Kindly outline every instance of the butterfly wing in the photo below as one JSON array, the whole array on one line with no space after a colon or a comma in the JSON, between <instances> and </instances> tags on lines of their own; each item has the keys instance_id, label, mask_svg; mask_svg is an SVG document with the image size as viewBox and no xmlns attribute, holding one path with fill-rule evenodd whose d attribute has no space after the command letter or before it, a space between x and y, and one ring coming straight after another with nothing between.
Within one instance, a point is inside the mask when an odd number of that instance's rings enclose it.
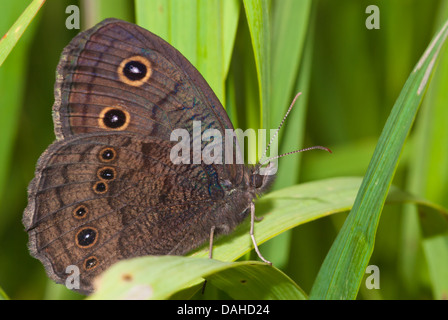
<instances>
[{"instance_id":1,"label":"butterfly wing","mask_svg":"<svg viewBox=\"0 0 448 320\"><path fill-rule=\"evenodd\" d=\"M29 246L32 254L43 262L50 277L59 283L64 283L67 276L66 268L72 264L80 269L81 292L92 291L92 279L113 263L121 259L144 255L183 254L203 243L208 237L211 226L222 223L215 213L218 208L225 206L224 193L213 166L204 164L174 165L167 155L173 143L152 137L118 133L97 133L77 136L52 144L39 160L35 178L29 186L29 204L25 211L24 224L30 236Z\"/></svg>"},{"instance_id":2,"label":"butterfly wing","mask_svg":"<svg viewBox=\"0 0 448 320\"><path fill-rule=\"evenodd\" d=\"M174 129L186 129L193 138L193 121L201 121L201 134L208 129L217 129L224 138L226 129L234 129L224 109L214 93L205 80L192 64L177 50L168 43L152 33L134 24L115 19L107 19L94 27L76 36L64 50L58 67L53 114L57 140L71 135L94 132L109 132L128 131L156 137L163 140L170 140L170 136ZM230 181L237 183L241 182L244 169L242 164L234 165L241 152L236 138L232 138L233 157L232 162L221 169ZM225 140L222 139L222 150L226 149ZM201 141L202 150L206 143Z\"/></svg>"},{"instance_id":3,"label":"butterfly wing","mask_svg":"<svg viewBox=\"0 0 448 320\"><path fill-rule=\"evenodd\" d=\"M201 75L182 54L162 39L139 26L115 19L107 19L94 27L76 36L64 50L61 61L58 66L57 79L55 90L56 101L53 107L56 134L59 139L75 134L92 132L128 130L169 140L169 133L176 128L191 129L191 119L201 120L205 128L214 128L222 131L233 127L222 105ZM109 108L117 108L122 110L126 118L114 128L103 120Z\"/></svg>"}]
</instances>

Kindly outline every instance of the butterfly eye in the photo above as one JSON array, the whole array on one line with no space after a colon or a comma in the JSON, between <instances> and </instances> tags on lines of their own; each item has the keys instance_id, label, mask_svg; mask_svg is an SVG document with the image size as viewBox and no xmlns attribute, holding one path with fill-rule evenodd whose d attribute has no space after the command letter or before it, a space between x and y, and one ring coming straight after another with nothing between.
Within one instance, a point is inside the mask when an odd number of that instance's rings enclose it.
<instances>
[{"instance_id":1,"label":"butterfly eye","mask_svg":"<svg viewBox=\"0 0 448 320\"><path fill-rule=\"evenodd\" d=\"M263 176L262 176L258 174L253 174L251 177L251 186L258 189L259 188L263 185Z\"/></svg>"}]
</instances>

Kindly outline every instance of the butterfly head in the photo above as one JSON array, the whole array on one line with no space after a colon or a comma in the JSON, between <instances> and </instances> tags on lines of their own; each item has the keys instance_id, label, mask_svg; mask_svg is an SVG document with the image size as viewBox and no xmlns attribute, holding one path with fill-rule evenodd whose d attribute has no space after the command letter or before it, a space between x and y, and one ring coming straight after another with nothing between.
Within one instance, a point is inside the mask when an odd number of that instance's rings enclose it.
<instances>
[{"instance_id":1,"label":"butterfly head","mask_svg":"<svg viewBox=\"0 0 448 320\"><path fill-rule=\"evenodd\" d=\"M253 167L251 169L249 180L249 186L253 193L259 196L269 190L275 180L276 174L276 167L274 162L270 162L267 166L262 168L260 163Z\"/></svg>"}]
</instances>

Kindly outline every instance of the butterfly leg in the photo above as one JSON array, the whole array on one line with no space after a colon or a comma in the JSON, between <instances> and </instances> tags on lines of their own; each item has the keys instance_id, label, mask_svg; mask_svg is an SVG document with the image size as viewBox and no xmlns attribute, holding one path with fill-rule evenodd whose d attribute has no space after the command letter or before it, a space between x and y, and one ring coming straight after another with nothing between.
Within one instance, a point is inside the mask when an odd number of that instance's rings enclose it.
<instances>
[{"instance_id":1,"label":"butterfly leg","mask_svg":"<svg viewBox=\"0 0 448 320\"><path fill-rule=\"evenodd\" d=\"M263 257L258 248L254 235L254 224L256 219L255 214L255 206L253 202L251 204L251 219L250 234L252 241L254 245L255 250L260 259L266 263L267 263L270 265L272 265L272 263Z\"/></svg>"},{"instance_id":2,"label":"butterfly leg","mask_svg":"<svg viewBox=\"0 0 448 320\"><path fill-rule=\"evenodd\" d=\"M209 259L212 259L213 241L215 228L215 226L212 226L210 231L209 246Z\"/></svg>"},{"instance_id":3,"label":"butterfly leg","mask_svg":"<svg viewBox=\"0 0 448 320\"><path fill-rule=\"evenodd\" d=\"M212 259L213 241L214 237L215 226L212 226L210 231L209 246L209 259ZM201 293L204 294L206 285L207 283L207 281L206 278L203 284Z\"/></svg>"}]
</instances>

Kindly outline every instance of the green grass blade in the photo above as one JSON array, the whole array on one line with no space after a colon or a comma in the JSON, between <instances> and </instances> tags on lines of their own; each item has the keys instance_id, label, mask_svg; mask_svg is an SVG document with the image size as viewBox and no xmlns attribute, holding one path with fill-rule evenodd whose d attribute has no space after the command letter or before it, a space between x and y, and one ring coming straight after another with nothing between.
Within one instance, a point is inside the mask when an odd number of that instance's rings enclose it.
<instances>
[{"instance_id":1,"label":"green grass blade","mask_svg":"<svg viewBox=\"0 0 448 320\"><path fill-rule=\"evenodd\" d=\"M433 296L435 299L444 300L448 300L448 274L447 270L448 252L448 236L444 235L428 238L423 241L423 248L428 265L429 272L429 276L431 281Z\"/></svg>"},{"instance_id":2,"label":"green grass blade","mask_svg":"<svg viewBox=\"0 0 448 320\"><path fill-rule=\"evenodd\" d=\"M46 0L33 0L30 4L20 16L5 35L4 34L0 42L0 66L1 66L20 38L43 4Z\"/></svg>"},{"instance_id":3,"label":"green grass blade","mask_svg":"<svg viewBox=\"0 0 448 320\"><path fill-rule=\"evenodd\" d=\"M228 72L230 67L231 58L234 46L240 12L240 4L239 0L233 0L227 1L225 0L221 2L222 10L223 45L223 59L224 57L223 70L226 76Z\"/></svg>"},{"instance_id":4,"label":"green grass blade","mask_svg":"<svg viewBox=\"0 0 448 320\"><path fill-rule=\"evenodd\" d=\"M446 107L448 103L447 87L448 83L448 56L446 52L441 58L432 80L422 107L421 115L417 120L414 138L416 142L415 148L412 150L413 156L410 162L408 191L420 195L443 206L448 206L448 201L446 195L448 191L448 148L448 111ZM446 270L448 270L448 259L439 258L448 256L447 246L439 245L444 243L443 239L436 240L430 237L425 237L425 229L421 237L421 228L416 217L417 213L415 206L407 206L402 227L403 231L403 247L401 256L400 271L405 282L416 292L417 286L428 285L426 277L422 276L419 268L422 260L426 263L430 272L430 281L429 285L432 289L433 295L436 299L446 299L448 295L448 280L446 276ZM448 16L448 2L441 4L437 25L441 25ZM421 259L422 254L421 249L422 248L425 259ZM422 246L415 246L415 243L422 243Z\"/></svg>"},{"instance_id":5,"label":"green grass blade","mask_svg":"<svg viewBox=\"0 0 448 320\"><path fill-rule=\"evenodd\" d=\"M136 23L145 28L167 41L171 43L170 20L170 1L162 0L135 0L135 9Z\"/></svg>"},{"instance_id":6,"label":"green grass blade","mask_svg":"<svg viewBox=\"0 0 448 320\"><path fill-rule=\"evenodd\" d=\"M262 128L271 129L269 112L270 104L270 41L269 4L267 0L255 1L257 0L243 0L246 15L249 27L257 72L261 115L260 120L260 127Z\"/></svg>"},{"instance_id":7,"label":"green grass blade","mask_svg":"<svg viewBox=\"0 0 448 320\"><path fill-rule=\"evenodd\" d=\"M82 0L81 4L82 14L82 26L83 30L85 30L92 27L101 21L107 18L116 18L131 22L134 22L133 9L132 2L127 0L97 0L93 1L87 0Z\"/></svg>"},{"instance_id":8,"label":"green grass blade","mask_svg":"<svg viewBox=\"0 0 448 320\"><path fill-rule=\"evenodd\" d=\"M312 28L308 29L308 23L312 15L311 2L307 1L279 1L274 11L272 45L272 71L271 124L276 127L282 119L294 96L298 92L302 92L302 96L296 101L296 105L279 133L279 154L297 150L303 147L303 139L306 125L306 110L309 95L308 91L311 72L314 33ZM286 157L279 159L279 168L273 190L298 183L300 163L300 154L294 156Z\"/></svg>"},{"instance_id":9,"label":"green grass blade","mask_svg":"<svg viewBox=\"0 0 448 320\"><path fill-rule=\"evenodd\" d=\"M214 91L220 101L225 105L225 81L230 63L230 58L235 37L239 13L239 5L236 1L206 0L182 1L136 0L136 19L138 24L163 38L170 43L184 55L200 72Z\"/></svg>"},{"instance_id":10,"label":"green grass blade","mask_svg":"<svg viewBox=\"0 0 448 320\"><path fill-rule=\"evenodd\" d=\"M411 128L428 83L441 48L448 34L448 23L446 23L430 44L406 82L394 106L382 133L353 207L349 215L330 250L317 276L310 295L311 299L352 299L356 298L361 281L373 250L378 223L387 194L397 167L402 148Z\"/></svg>"},{"instance_id":11,"label":"green grass blade","mask_svg":"<svg viewBox=\"0 0 448 320\"><path fill-rule=\"evenodd\" d=\"M257 80L257 72L254 58L254 54L251 45L251 35L247 24L245 20L241 19L238 28L238 35L235 40L235 44L233 54L234 57L231 63L227 81L227 85L229 92L229 107L227 111L232 121L234 128L240 128L244 130L250 128L255 130L260 128L260 114L259 91ZM257 159L256 144L250 144L246 143L244 153L250 163L255 163Z\"/></svg>"},{"instance_id":12,"label":"green grass blade","mask_svg":"<svg viewBox=\"0 0 448 320\"><path fill-rule=\"evenodd\" d=\"M311 67L312 39L305 45L311 11L311 1L304 1L286 0L272 2L271 15L271 78L270 123L273 129L280 123L293 98L293 94L301 91L302 95L291 112L286 123L279 132L277 141L272 142L270 150L278 150L278 154L300 149L303 144L303 138L305 130L305 114ZM298 183L300 163L298 159L301 155L297 155L279 159L277 176L272 190L278 189ZM291 233L287 232L262 246L267 255L269 255L272 262L279 266L284 266L289 258Z\"/></svg>"},{"instance_id":13,"label":"green grass blade","mask_svg":"<svg viewBox=\"0 0 448 320\"><path fill-rule=\"evenodd\" d=\"M295 283L279 270L266 264L255 262L223 262L211 259L204 259L174 256L161 256L155 257L147 256L119 262L104 273L98 281L98 289L89 299L166 299L183 289L196 285L206 278L214 285L222 289L231 296L237 299L243 297L247 299L306 299L305 294Z\"/></svg>"},{"instance_id":14,"label":"green grass blade","mask_svg":"<svg viewBox=\"0 0 448 320\"><path fill-rule=\"evenodd\" d=\"M9 29L0 42L0 65L4 62L0 69L0 201L7 199L3 197L6 190L5 185L7 181L12 161L13 148L16 137L21 109L25 96L25 91L26 77L29 71L26 67L27 55L29 47L31 43L35 28L34 24L30 26L20 41L18 41L42 4L42 1L35 1L26 7L29 1L14 1L2 4L1 10L4 15L0 22L0 30L4 31ZM10 216L6 212L0 216L0 222L6 221ZM6 57L17 44L13 54L5 61ZM20 12L22 12L19 18L13 23ZM4 225L0 223L0 231Z\"/></svg>"},{"instance_id":15,"label":"green grass blade","mask_svg":"<svg viewBox=\"0 0 448 320\"><path fill-rule=\"evenodd\" d=\"M9 298L2 288L0 286L0 300L9 300Z\"/></svg>"},{"instance_id":16,"label":"green grass blade","mask_svg":"<svg viewBox=\"0 0 448 320\"><path fill-rule=\"evenodd\" d=\"M272 92L270 101L272 110L270 123L273 125L279 124L287 110L296 92L292 92L297 78L304 49L305 39L307 34L309 21L311 14L311 1L305 1L285 0L273 3L271 45L272 51L271 55L272 63L271 80ZM307 64L311 63L308 60Z\"/></svg>"},{"instance_id":17,"label":"green grass blade","mask_svg":"<svg viewBox=\"0 0 448 320\"><path fill-rule=\"evenodd\" d=\"M230 295L232 298L241 300L246 299L266 300L275 299L286 299L303 300L308 298L300 287L278 269L274 267L274 269L264 264L244 264L237 268L226 269L221 272L213 274L206 279L213 285Z\"/></svg>"}]
</instances>

